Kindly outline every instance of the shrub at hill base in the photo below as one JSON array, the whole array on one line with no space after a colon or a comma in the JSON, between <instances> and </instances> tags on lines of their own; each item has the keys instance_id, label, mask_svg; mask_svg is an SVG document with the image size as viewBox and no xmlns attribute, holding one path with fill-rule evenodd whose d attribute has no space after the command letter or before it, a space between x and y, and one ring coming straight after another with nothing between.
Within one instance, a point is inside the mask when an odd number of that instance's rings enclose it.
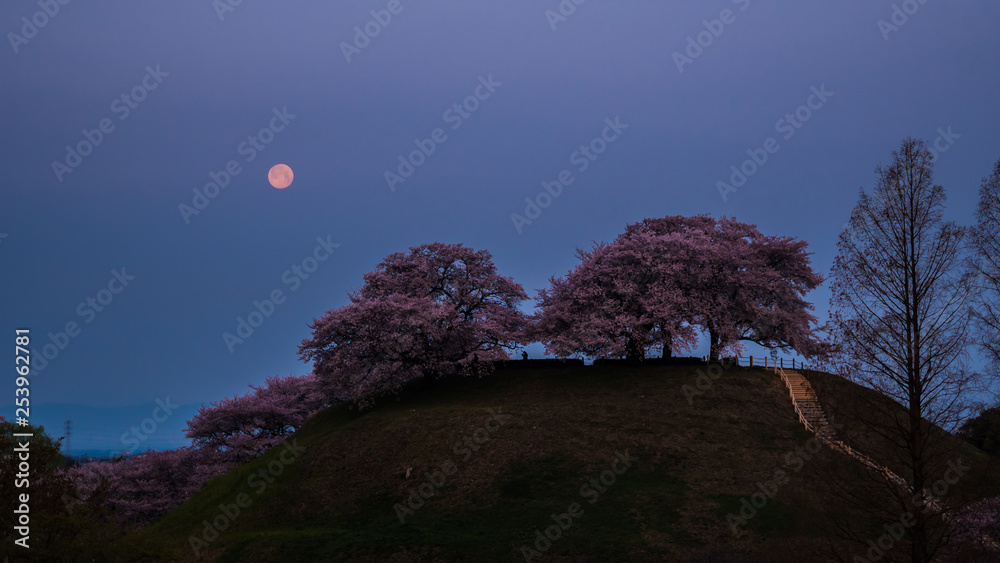
<instances>
[{"instance_id":1,"label":"shrub at hill base","mask_svg":"<svg viewBox=\"0 0 1000 563\"><path fill-rule=\"evenodd\" d=\"M99 507L115 520L121 529L136 529L149 524L184 502L214 477L227 471L234 466L256 458L292 433L313 414L326 405L325 397L317 390L315 376L268 377L264 386L251 386L252 392L240 397L228 398L201 409L188 423L187 435L194 440L194 446L162 451L150 451L115 462L90 463L67 470L63 476L73 483L65 502L71 511L76 507Z\"/></svg>"},{"instance_id":2,"label":"shrub at hill base","mask_svg":"<svg viewBox=\"0 0 1000 563\"><path fill-rule=\"evenodd\" d=\"M1000 407L992 407L982 411L975 417L965 422L958 431L958 435L963 439L974 446L994 456L1000 455Z\"/></svg>"},{"instance_id":3,"label":"shrub at hill base","mask_svg":"<svg viewBox=\"0 0 1000 563\"><path fill-rule=\"evenodd\" d=\"M76 486L77 502L92 503L101 500L109 513L118 523L121 529L143 527L180 505L201 488L212 478L228 470L233 464L225 461L219 453L187 447L171 450L146 452L119 462L91 463L68 471Z\"/></svg>"},{"instance_id":4,"label":"shrub at hill base","mask_svg":"<svg viewBox=\"0 0 1000 563\"><path fill-rule=\"evenodd\" d=\"M0 417L0 500L5 508L0 514L0 557L15 561L69 561L76 557L86 560L100 557L101 549L114 535L114 527L98 505L81 505L78 510L68 510L63 498L69 498L74 492L71 480L59 470L68 462L59 450L61 439L54 440L46 434L43 427L17 425ZM16 433L33 435L29 437L13 436Z\"/></svg>"}]
</instances>

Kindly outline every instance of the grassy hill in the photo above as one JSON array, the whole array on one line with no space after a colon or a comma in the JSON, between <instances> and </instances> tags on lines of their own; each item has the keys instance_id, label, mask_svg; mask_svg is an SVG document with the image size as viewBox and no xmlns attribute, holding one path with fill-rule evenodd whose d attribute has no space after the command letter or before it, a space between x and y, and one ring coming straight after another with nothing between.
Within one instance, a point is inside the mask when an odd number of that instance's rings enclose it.
<instances>
[{"instance_id":1,"label":"grassy hill","mask_svg":"<svg viewBox=\"0 0 1000 563\"><path fill-rule=\"evenodd\" d=\"M575 366L501 371L485 378L454 381L430 389L410 388L400 400L388 400L361 414L342 404L317 414L287 441L296 447L277 447L260 458L213 480L205 489L157 523L114 544L115 559L137 561L524 561L527 555L534 561L828 561L830 548L850 554L852 547L837 539L835 521L849 519L863 526L867 518L822 485L832 474L850 480L865 470L846 457L819 446L798 422L780 378L760 368L731 367L702 380L700 394L694 394L701 367ZM826 375L823 397L859 392L857 386ZM750 518L742 522L726 516L741 511ZM206 534L206 521L226 529ZM191 546L191 537L200 539L198 557ZM981 466L988 460L970 449ZM554 541L538 540L547 530ZM880 524L869 522L875 538Z\"/></svg>"}]
</instances>

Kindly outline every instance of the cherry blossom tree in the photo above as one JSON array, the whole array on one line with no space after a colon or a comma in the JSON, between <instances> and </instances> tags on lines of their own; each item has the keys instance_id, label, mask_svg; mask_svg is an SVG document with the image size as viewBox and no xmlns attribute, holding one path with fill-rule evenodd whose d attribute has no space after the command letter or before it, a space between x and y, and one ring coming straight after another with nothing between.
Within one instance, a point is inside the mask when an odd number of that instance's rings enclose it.
<instances>
[{"instance_id":1,"label":"cherry blossom tree","mask_svg":"<svg viewBox=\"0 0 1000 563\"><path fill-rule=\"evenodd\" d=\"M108 484L113 476L115 464L108 462L91 461L65 468L64 473L73 484L73 494L67 495L63 500L67 512L72 513L81 505L89 504L102 507L107 506Z\"/></svg>"},{"instance_id":2,"label":"cherry blossom tree","mask_svg":"<svg viewBox=\"0 0 1000 563\"><path fill-rule=\"evenodd\" d=\"M440 375L453 372L473 361L510 359L509 351L526 343L524 332L527 320L516 306L527 297L522 287L511 279L498 274L490 254L483 250L475 251L460 244L433 243L411 248L408 254L394 252L364 276L365 283L361 290L349 295L351 302L346 306L329 311L311 324L312 336L302 342L298 352L303 361L314 361L314 371L319 377L329 397L336 400L354 399L364 407L379 393L399 389L404 382L419 377L432 380Z\"/></svg>"},{"instance_id":3,"label":"cherry blossom tree","mask_svg":"<svg viewBox=\"0 0 1000 563\"><path fill-rule=\"evenodd\" d=\"M695 326L709 333L713 360L725 352L740 352L740 341L751 341L769 347L793 349L807 356L826 355L828 347L818 335L811 306L803 296L823 281L811 268L805 242L786 237L763 236L755 226L724 218L718 220L702 215L693 217L674 216L647 220L630 225L612 244L597 244L591 252L579 251L580 264L564 278L550 278L551 287L540 291L531 335L545 344L548 352L563 355L574 353L643 359L647 348L658 347L666 358L676 349L691 349L696 342Z\"/></svg>"},{"instance_id":4,"label":"cherry blossom tree","mask_svg":"<svg viewBox=\"0 0 1000 563\"><path fill-rule=\"evenodd\" d=\"M958 556L953 561L965 561L996 560L1000 559L1000 496L982 500L962 510L953 521L954 532L950 539L958 548Z\"/></svg>"},{"instance_id":5,"label":"cherry blossom tree","mask_svg":"<svg viewBox=\"0 0 1000 563\"><path fill-rule=\"evenodd\" d=\"M75 495L63 499L69 513L78 506L91 507L101 504L122 528L137 528L147 525L181 504L199 490L212 478L223 473L234 465L219 452L185 447L166 451L150 451L116 462L93 462L69 469L66 474L74 483Z\"/></svg>"},{"instance_id":6,"label":"cherry blossom tree","mask_svg":"<svg viewBox=\"0 0 1000 563\"><path fill-rule=\"evenodd\" d=\"M669 253L658 252L652 260L673 265L674 281L687 298L685 304L687 321L700 326L709 334L712 359L718 359L723 352L740 353L740 341L750 341L766 347L794 350L806 356L823 356L828 350L815 328L816 318L809 312L815 307L804 299L804 295L822 283L823 278L812 270L806 243L789 237L765 236L755 226L724 217L717 220L701 214L695 217L675 216L648 220L628 226L620 239L634 238L638 233L651 233L657 237L680 236L668 249Z\"/></svg>"},{"instance_id":7,"label":"cherry blossom tree","mask_svg":"<svg viewBox=\"0 0 1000 563\"><path fill-rule=\"evenodd\" d=\"M263 386L250 385L252 392L204 406L188 423L186 433L195 446L163 451L151 451L112 462L93 462L71 468L61 473L72 482L73 493L63 497L63 502L69 514L85 508L94 513L107 513L121 528L137 528L148 524L184 502L214 477L241 463L251 460L280 442L297 429L313 414L327 405L326 396L319 390L316 376L269 377Z\"/></svg>"},{"instance_id":8,"label":"cherry blossom tree","mask_svg":"<svg viewBox=\"0 0 1000 563\"><path fill-rule=\"evenodd\" d=\"M547 353L563 356L580 354L591 357L625 357L629 359L643 359L648 348L660 342L666 357L675 349L684 349L694 344L694 331L682 322L682 315L678 314L684 300L676 285L665 282L677 273L669 271L670 265L652 263L648 247L664 241L638 238L611 245L600 243L590 251L577 250L581 263L564 278L550 278L551 287L539 291L538 306L529 335L545 344Z\"/></svg>"},{"instance_id":9,"label":"cherry blossom tree","mask_svg":"<svg viewBox=\"0 0 1000 563\"><path fill-rule=\"evenodd\" d=\"M235 463L243 463L258 456L278 443L300 427L309 417L327 404L326 396L319 390L317 376L310 374L305 376L272 377L267 378L264 386L250 386L254 391L239 397L227 398L200 408L197 414L188 422L185 432L197 448L220 452L226 460Z\"/></svg>"}]
</instances>

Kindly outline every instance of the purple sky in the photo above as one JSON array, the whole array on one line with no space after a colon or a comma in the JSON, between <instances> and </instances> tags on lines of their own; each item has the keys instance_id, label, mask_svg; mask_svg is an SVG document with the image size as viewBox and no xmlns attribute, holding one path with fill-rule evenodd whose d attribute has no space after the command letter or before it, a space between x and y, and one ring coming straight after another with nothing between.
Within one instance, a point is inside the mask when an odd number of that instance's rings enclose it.
<instances>
[{"instance_id":1,"label":"purple sky","mask_svg":"<svg viewBox=\"0 0 1000 563\"><path fill-rule=\"evenodd\" d=\"M384 256L437 240L488 249L501 272L522 284L530 295L575 265L575 248L608 239L645 217L707 213L754 223L765 233L808 240L817 271L828 275L837 239L861 188L871 189L874 169L909 135L942 147L935 179L948 190L948 218L970 223L980 182L1000 156L1000 52L996 30L1000 7L995 1L926 1L767 2L718 0L690 5L644 1L561 3L568 15L558 19L559 1L244 2L230 11L216 13L224 1L70 2L48 17L36 1L19 0L0 6L0 28L8 39L0 56L4 188L0 194L0 319L12 342L14 328L31 328L35 355L71 321L80 329L32 380L31 395L38 419L60 421L72 411L65 404L111 407L149 404L168 395L174 403L201 404L244 392L269 376L308 373L295 353L311 319L347 302L347 295ZM284 299L244 343L229 347L222 338L276 290ZM565 170L572 180L530 224L511 220ZM751 155L768 158L725 200L718 189ZM430 153L403 182L386 181L386 172L399 173L399 160L419 147ZM291 165L296 179L285 191L268 186L267 170L277 162ZM228 186L201 202L194 193L228 167ZM811 295L821 319L827 318L827 285ZM344 53L365 26L376 35ZM110 423L90 430L115 436L127 429ZM90 154L67 157L67 145ZM197 215L178 207L204 205ZM582 144L602 153L584 156Z\"/></svg>"}]
</instances>

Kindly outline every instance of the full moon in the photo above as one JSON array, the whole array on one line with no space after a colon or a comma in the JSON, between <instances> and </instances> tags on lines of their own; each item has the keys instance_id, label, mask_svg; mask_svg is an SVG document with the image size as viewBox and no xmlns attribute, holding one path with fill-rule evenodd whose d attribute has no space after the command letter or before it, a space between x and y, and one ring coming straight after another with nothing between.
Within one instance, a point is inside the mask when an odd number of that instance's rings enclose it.
<instances>
[{"instance_id":1,"label":"full moon","mask_svg":"<svg viewBox=\"0 0 1000 563\"><path fill-rule=\"evenodd\" d=\"M293 173L290 167L284 164L276 164L268 171L268 178L269 182L274 188L281 189L287 188L293 181Z\"/></svg>"}]
</instances>

